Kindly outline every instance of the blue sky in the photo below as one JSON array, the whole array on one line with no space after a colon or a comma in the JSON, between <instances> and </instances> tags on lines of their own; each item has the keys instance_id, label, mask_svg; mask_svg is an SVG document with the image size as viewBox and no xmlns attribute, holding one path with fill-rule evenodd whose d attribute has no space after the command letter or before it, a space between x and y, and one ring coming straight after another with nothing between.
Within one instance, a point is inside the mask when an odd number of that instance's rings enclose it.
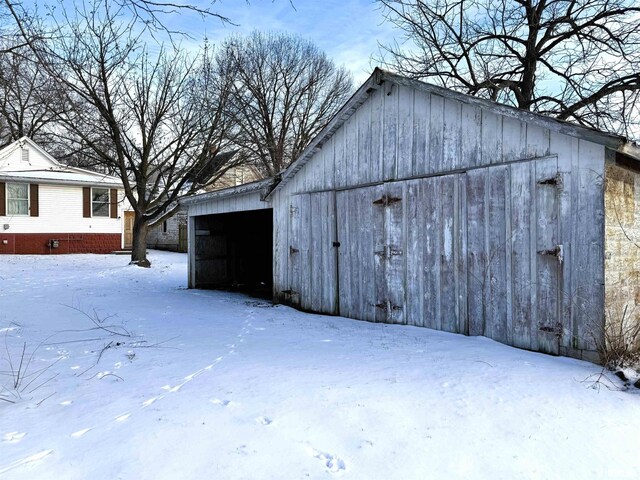
<instances>
[{"instance_id":1,"label":"blue sky","mask_svg":"<svg viewBox=\"0 0 640 480\"><path fill-rule=\"evenodd\" d=\"M384 22L384 18L379 6L372 0L293 0L293 5L287 0L252 0L248 3L243 0L218 0L212 7L213 11L229 17L236 25L224 25L212 18L203 19L196 15L190 14L172 15L170 20L173 27L189 34L193 39L185 42L199 44L205 36L214 44L233 33L247 33L255 29L266 31L284 31L297 34L312 41L337 63L346 67L353 73L356 84L363 82L369 75L376 64L370 58L378 53L378 43L388 43L393 37L393 30L390 24ZM209 4L203 0L202 5Z\"/></svg>"},{"instance_id":2,"label":"blue sky","mask_svg":"<svg viewBox=\"0 0 640 480\"><path fill-rule=\"evenodd\" d=\"M188 50L199 48L206 37L214 45L233 33L246 34L256 29L263 31L283 31L299 35L313 42L338 64L343 65L352 72L356 85L360 84L369 76L376 64L371 57L379 54L379 43L388 43L393 39L394 31L390 23L386 22L379 4L373 0L215 0L183 0L175 0L175 4L193 4L203 8L209 7L213 11L229 18L235 24L224 24L219 20L183 10L163 16L162 21L172 30L187 33L189 38L180 39L180 46ZM82 4L85 0L24 0L23 5L30 10L37 8L42 16L47 12L46 5L55 5L59 1L72 10L74 4Z\"/></svg>"}]
</instances>

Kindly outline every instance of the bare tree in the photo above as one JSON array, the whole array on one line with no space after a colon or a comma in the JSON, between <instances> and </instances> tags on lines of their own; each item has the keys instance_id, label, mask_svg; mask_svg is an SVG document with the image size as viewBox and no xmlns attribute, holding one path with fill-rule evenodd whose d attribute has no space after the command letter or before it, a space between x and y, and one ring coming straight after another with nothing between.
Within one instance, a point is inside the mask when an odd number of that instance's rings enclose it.
<instances>
[{"instance_id":1,"label":"bare tree","mask_svg":"<svg viewBox=\"0 0 640 480\"><path fill-rule=\"evenodd\" d=\"M152 34L167 33L172 40L174 35L185 36L184 32L173 30L167 22L170 15L186 13L194 13L204 18L213 18L225 23L231 23L230 19L212 9L218 0L208 0L209 5L198 2L189 2L157 0L112 0L111 5L122 12L137 25L144 25L146 30ZM49 38L54 32L42 25L39 10L32 11L25 8L22 1L0 0L0 37L18 38L21 41L0 47L0 53L9 52L27 45L31 45L34 41ZM46 0L39 5L51 15L55 10L64 10L68 7L63 0ZM85 2L91 5L95 2Z\"/></svg>"},{"instance_id":2,"label":"bare tree","mask_svg":"<svg viewBox=\"0 0 640 480\"><path fill-rule=\"evenodd\" d=\"M386 18L403 32L405 38L399 43L383 46L383 62L389 67L409 76L431 80L447 87L588 126L638 136L640 79L640 6L636 0L378 0L382 5Z\"/></svg>"},{"instance_id":3,"label":"bare tree","mask_svg":"<svg viewBox=\"0 0 640 480\"><path fill-rule=\"evenodd\" d=\"M216 58L220 75L230 79L233 87L229 97L226 113L233 125L231 140L237 146L240 155L257 168L265 176L275 175L288 165L329 121L347 99L352 89L351 77L344 68L339 68L313 44L299 37L285 34L252 32L248 37L235 36L226 40L218 51Z\"/></svg>"},{"instance_id":4,"label":"bare tree","mask_svg":"<svg viewBox=\"0 0 640 480\"><path fill-rule=\"evenodd\" d=\"M45 70L39 67L36 59L30 49L24 46L15 49L9 44L3 44L8 51L0 55L0 144L5 145L24 136L28 136L47 148L51 148L55 136L52 127L56 112L63 109L62 101L53 91L50 87L50 80Z\"/></svg>"},{"instance_id":5,"label":"bare tree","mask_svg":"<svg viewBox=\"0 0 640 480\"><path fill-rule=\"evenodd\" d=\"M36 47L41 64L55 80L58 95L70 105L55 117L63 125L67 142L96 162L115 172L122 180L126 197L135 212L132 262L144 266L150 265L146 257L146 229L172 215L171 209L179 195L194 192L217 177L232 164L229 155L219 155L225 133L222 113L228 88L213 76L208 51L194 61L178 50L160 48L156 53L143 46L142 37L145 33L122 7L113 7L108 0L98 0L66 15L58 28L62 34Z\"/></svg>"}]
</instances>

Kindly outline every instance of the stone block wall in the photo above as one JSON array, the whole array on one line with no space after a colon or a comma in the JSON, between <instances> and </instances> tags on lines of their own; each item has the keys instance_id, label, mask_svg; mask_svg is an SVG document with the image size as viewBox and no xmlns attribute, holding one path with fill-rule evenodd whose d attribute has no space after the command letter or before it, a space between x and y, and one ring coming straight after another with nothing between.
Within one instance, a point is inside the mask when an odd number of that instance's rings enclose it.
<instances>
[{"instance_id":1,"label":"stone block wall","mask_svg":"<svg viewBox=\"0 0 640 480\"><path fill-rule=\"evenodd\" d=\"M607 331L611 333L628 328L640 321L640 173L611 162L607 162L605 174L605 313L607 325Z\"/></svg>"},{"instance_id":2,"label":"stone block wall","mask_svg":"<svg viewBox=\"0 0 640 480\"><path fill-rule=\"evenodd\" d=\"M147 247L153 249L167 250L174 251L179 251L180 228L186 228L187 220L187 214L186 210L180 210L173 216L166 221L166 228L162 223L149 230L147 236Z\"/></svg>"}]
</instances>

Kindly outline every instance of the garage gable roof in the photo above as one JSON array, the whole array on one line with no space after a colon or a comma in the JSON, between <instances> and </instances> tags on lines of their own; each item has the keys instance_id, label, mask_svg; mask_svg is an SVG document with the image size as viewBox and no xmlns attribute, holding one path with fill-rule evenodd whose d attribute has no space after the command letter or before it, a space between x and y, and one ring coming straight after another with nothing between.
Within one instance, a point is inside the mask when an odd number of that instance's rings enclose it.
<instances>
[{"instance_id":1,"label":"garage gable roof","mask_svg":"<svg viewBox=\"0 0 640 480\"><path fill-rule=\"evenodd\" d=\"M389 88L394 84L407 86L419 90L439 95L446 98L450 98L466 104L473 105L500 115L515 118L521 121L537 125L552 131L600 144L640 161L640 147L634 143L621 136L582 126L484 99L468 95L445 88L389 72L376 67L372 74L345 104L326 126L311 142L294 162L281 172L280 180L266 197L267 199L294 177L299 170L320 150L325 142L340 128L367 99L375 91L382 87Z\"/></svg>"},{"instance_id":2,"label":"garage gable roof","mask_svg":"<svg viewBox=\"0 0 640 480\"><path fill-rule=\"evenodd\" d=\"M179 205L190 205L231 196L257 193L263 196L263 192L273 186L273 185L276 180L273 178L269 178L260 180L240 185L212 191L195 195L190 195L179 198Z\"/></svg>"}]
</instances>

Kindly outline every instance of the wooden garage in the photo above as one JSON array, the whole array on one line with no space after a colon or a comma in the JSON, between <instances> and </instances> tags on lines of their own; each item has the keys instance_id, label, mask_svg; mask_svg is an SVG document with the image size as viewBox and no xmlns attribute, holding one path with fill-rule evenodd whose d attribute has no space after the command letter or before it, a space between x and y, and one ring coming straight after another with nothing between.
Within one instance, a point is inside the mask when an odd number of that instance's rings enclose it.
<instances>
[{"instance_id":1,"label":"wooden garage","mask_svg":"<svg viewBox=\"0 0 640 480\"><path fill-rule=\"evenodd\" d=\"M260 200L265 191L272 183L271 179L186 198L181 201L188 209L189 288L214 288L244 291L256 295L264 295L271 296L273 285L273 215L271 205Z\"/></svg>"},{"instance_id":2,"label":"wooden garage","mask_svg":"<svg viewBox=\"0 0 640 480\"><path fill-rule=\"evenodd\" d=\"M207 285L207 272L225 269L201 253L213 230L201 223L206 215L242 210L272 209L272 286L274 299L302 309L371 321L414 325L470 335L483 335L507 344L531 350L593 359L608 322L616 322L640 296L640 249L627 238L640 230L638 148L620 137L558 121L402 77L377 69L310 146L278 179L189 200L190 286Z\"/></svg>"}]
</instances>

